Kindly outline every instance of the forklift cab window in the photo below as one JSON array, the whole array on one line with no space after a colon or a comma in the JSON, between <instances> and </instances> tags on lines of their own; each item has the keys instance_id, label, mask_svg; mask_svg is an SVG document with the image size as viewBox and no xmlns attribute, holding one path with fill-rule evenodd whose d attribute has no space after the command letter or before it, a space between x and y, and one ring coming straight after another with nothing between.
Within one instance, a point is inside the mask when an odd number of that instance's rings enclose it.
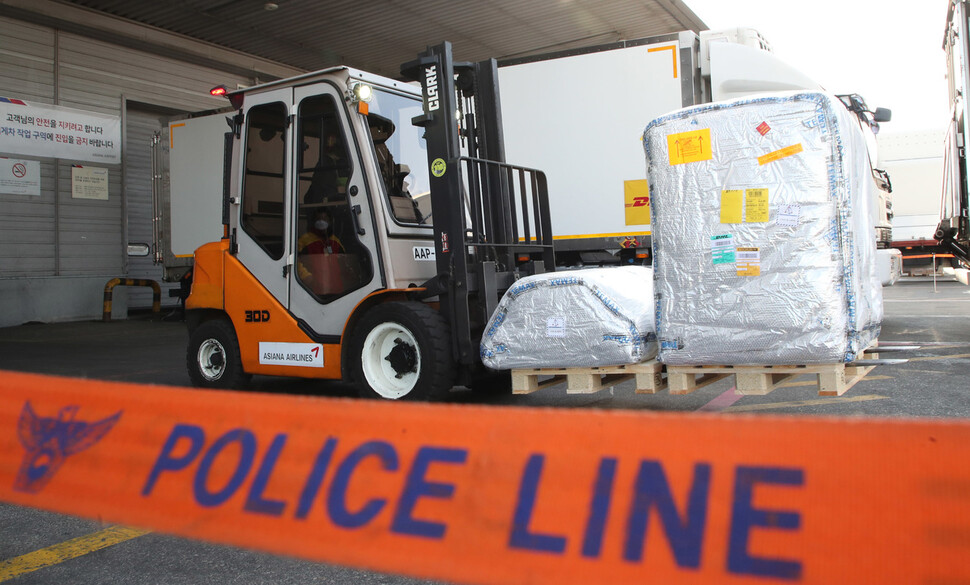
<instances>
[{"instance_id":1,"label":"forklift cab window","mask_svg":"<svg viewBox=\"0 0 970 585\"><path fill-rule=\"evenodd\" d=\"M318 301L326 303L360 287L371 280L372 272L370 256L355 233L347 192L348 181L353 171L335 100L329 94L306 98L299 104L297 145L302 149L298 163L297 216L295 249L297 253L296 275L305 289L312 293Z\"/></svg>"},{"instance_id":2,"label":"forklift cab window","mask_svg":"<svg viewBox=\"0 0 970 585\"><path fill-rule=\"evenodd\" d=\"M286 107L281 102L254 106L247 114L247 123L245 173L243 179L241 224L244 231L274 260L280 259L284 252L284 234L285 220L283 215L285 190L284 172L285 166L285 135L287 115Z\"/></svg>"},{"instance_id":3,"label":"forklift cab window","mask_svg":"<svg viewBox=\"0 0 970 585\"><path fill-rule=\"evenodd\" d=\"M422 102L418 99L375 88L368 117L370 131L382 176L386 196L394 219L399 223L417 225L431 225L431 201L426 142L423 136L423 129L413 126L411 119L422 114Z\"/></svg>"}]
</instances>

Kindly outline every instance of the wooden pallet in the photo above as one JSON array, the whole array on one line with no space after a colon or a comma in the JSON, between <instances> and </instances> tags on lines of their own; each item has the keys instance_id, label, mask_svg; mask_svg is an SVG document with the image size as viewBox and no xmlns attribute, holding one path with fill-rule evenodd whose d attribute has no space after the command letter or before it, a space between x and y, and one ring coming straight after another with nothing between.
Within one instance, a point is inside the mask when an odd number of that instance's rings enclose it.
<instances>
[{"instance_id":1,"label":"wooden pallet","mask_svg":"<svg viewBox=\"0 0 970 585\"><path fill-rule=\"evenodd\" d=\"M765 395L792 379L802 375L811 375L816 377L819 396L841 396L866 375L873 370L875 366L854 366L850 363L791 365L735 366L730 365L708 366L678 366L670 365L666 367L667 381L671 395L683 395L733 375L737 393L744 395ZM864 359L878 359L878 354L866 353Z\"/></svg>"},{"instance_id":2,"label":"wooden pallet","mask_svg":"<svg viewBox=\"0 0 970 585\"><path fill-rule=\"evenodd\" d=\"M666 366L654 360L638 364L584 368L553 368L515 369L511 370L513 394L529 394L545 388L566 384L568 394L591 394L634 379L637 394L654 394L668 388L671 395L685 395L733 375L737 393L745 395L765 395L789 381L801 375L811 375L816 377L819 396L841 396L874 369L873 365L854 366L850 363L787 365L740 366L736 365ZM864 359L879 359L874 347L871 353L864 353Z\"/></svg>"},{"instance_id":3,"label":"wooden pallet","mask_svg":"<svg viewBox=\"0 0 970 585\"><path fill-rule=\"evenodd\" d=\"M542 389L566 383L568 394L591 394L614 386L630 380L635 380L637 393L655 393L666 388L666 381L662 375L663 365L654 360L637 364L602 367L580 368L556 368L512 369L512 394L529 394Z\"/></svg>"}]
</instances>

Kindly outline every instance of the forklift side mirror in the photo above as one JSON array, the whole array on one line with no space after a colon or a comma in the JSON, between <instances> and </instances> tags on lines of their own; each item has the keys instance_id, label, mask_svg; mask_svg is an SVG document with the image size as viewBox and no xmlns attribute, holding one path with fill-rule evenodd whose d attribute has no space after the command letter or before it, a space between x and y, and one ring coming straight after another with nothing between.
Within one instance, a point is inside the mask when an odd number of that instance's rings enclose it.
<instances>
[{"instance_id":1,"label":"forklift side mirror","mask_svg":"<svg viewBox=\"0 0 970 585\"><path fill-rule=\"evenodd\" d=\"M877 107L873 113L873 118L875 122L887 122L891 121L892 113L890 109L885 108Z\"/></svg>"}]
</instances>

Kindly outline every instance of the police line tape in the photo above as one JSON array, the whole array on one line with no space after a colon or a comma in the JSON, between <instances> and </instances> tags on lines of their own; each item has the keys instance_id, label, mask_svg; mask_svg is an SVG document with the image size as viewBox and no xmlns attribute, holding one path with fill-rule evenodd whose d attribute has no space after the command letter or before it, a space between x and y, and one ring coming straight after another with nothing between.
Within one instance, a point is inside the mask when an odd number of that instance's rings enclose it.
<instances>
[{"instance_id":1,"label":"police line tape","mask_svg":"<svg viewBox=\"0 0 970 585\"><path fill-rule=\"evenodd\" d=\"M0 376L0 501L163 531L178 535L355 567L463 583L970 583L970 425L966 422L757 417L395 403L196 390L4 373Z\"/></svg>"}]
</instances>

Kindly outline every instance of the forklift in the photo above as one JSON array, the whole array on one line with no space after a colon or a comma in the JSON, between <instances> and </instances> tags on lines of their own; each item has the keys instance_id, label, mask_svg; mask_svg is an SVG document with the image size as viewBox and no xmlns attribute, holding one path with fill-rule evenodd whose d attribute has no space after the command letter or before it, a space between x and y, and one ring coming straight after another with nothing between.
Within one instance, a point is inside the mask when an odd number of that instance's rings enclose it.
<instances>
[{"instance_id":1,"label":"forklift","mask_svg":"<svg viewBox=\"0 0 970 585\"><path fill-rule=\"evenodd\" d=\"M227 93L234 111L225 138L223 181L223 238L196 250L191 290L185 304L189 336L187 365L192 384L212 388L239 388L254 374L352 381L364 397L431 401L458 385L474 388L497 374L482 366L478 352L482 331L502 295L518 277L555 269L546 177L540 171L505 163L496 62L454 63L451 45L444 41L401 67L402 76L421 87L342 66Z\"/></svg>"}]
</instances>

